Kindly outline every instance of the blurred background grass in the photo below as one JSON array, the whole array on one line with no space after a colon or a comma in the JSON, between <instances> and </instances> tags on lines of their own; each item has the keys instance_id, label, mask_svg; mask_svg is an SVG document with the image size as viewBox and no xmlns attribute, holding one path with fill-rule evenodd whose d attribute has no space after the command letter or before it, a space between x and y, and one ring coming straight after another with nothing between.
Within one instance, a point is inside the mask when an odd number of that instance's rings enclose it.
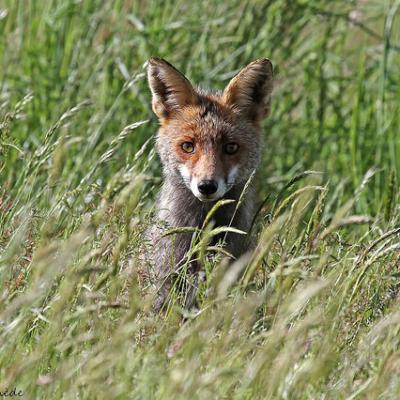
<instances>
[{"instance_id":1,"label":"blurred background grass","mask_svg":"<svg viewBox=\"0 0 400 400\"><path fill-rule=\"evenodd\" d=\"M210 1L0 1L0 275L3 289L0 302L0 388L21 387L28 398L324 398L399 398L399 384L394 378L400 369L397 301L399 268L398 217L399 207L398 182L400 139L400 42L399 1L290 0ZM153 142L158 123L152 113L144 66L150 56L164 57L201 86L222 88L243 65L259 57L269 57L275 66L276 80L271 117L264 123L265 152L257 178L259 204L269 196L261 210L257 226L258 246L251 259L238 264L237 271L247 270L241 282L229 289L223 276L224 266L209 265L210 279L203 291L201 313L182 324L178 308L162 321L149 316L135 278L135 267L138 242L160 184L160 165L154 153Z\"/></svg>"}]
</instances>

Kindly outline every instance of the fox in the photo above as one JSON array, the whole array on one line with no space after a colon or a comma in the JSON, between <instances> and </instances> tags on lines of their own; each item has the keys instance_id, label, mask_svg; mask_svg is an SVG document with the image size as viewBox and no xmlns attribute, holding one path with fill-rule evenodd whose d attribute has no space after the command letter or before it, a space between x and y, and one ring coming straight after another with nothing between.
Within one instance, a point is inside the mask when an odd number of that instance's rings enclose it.
<instances>
[{"instance_id":1,"label":"fox","mask_svg":"<svg viewBox=\"0 0 400 400\"><path fill-rule=\"evenodd\" d=\"M193 86L186 76L164 59L153 57L148 60L147 78L152 98L152 108L159 122L155 145L162 164L163 182L156 204L155 222L145 233L145 241L149 244L146 259L147 266L144 274L155 290L153 309L157 313L163 308L184 264L188 267L186 273L186 284L179 288L185 292L183 307L190 308L195 303L198 284L204 274L203 267L197 259L186 260L191 245L192 233L180 233L173 236L165 235L167 229L183 227L201 228L207 214L218 200L227 199L236 201L219 208L213 215L214 227L231 226L248 234L254 214L254 188L252 182L246 188L246 193L237 209L236 204L251 176L259 164L262 152L262 120L270 114L273 83L273 67L271 61L265 58L255 60L239 71L230 81L224 90L211 90ZM224 238L224 249L237 259L248 250L248 243L240 234L229 232Z\"/></svg>"}]
</instances>

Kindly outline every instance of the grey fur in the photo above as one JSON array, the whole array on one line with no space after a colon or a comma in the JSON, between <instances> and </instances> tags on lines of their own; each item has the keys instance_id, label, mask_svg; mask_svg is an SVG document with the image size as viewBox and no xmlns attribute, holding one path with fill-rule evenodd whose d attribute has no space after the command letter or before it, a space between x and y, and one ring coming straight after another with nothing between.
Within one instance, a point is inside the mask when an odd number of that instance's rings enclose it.
<instances>
[{"instance_id":1,"label":"grey fur","mask_svg":"<svg viewBox=\"0 0 400 400\"><path fill-rule=\"evenodd\" d=\"M146 233L146 238L149 246L146 254L151 255L151 259L147 266L149 270L148 278L157 292L153 307L155 311L159 311L165 302L174 281L174 273L179 273L179 268L183 268L183 260L191 244L192 238L192 233L181 233L170 236L163 236L166 230L173 227L201 227L207 214L215 203L204 203L197 199L186 186L182 184L182 178L176 174L165 178L157 203L156 223ZM253 191L250 186L242 204L237 211L231 225L248 233L253 214ZM187 292L184 306L189 307L193 305L201 267L197 261L190 261L189 280L183 289ZM226 250L237 258L247 250L247 240L241 234L229 233L226 237ZM215 226L229 226L237 203L232 203L221 207L215 214L213 219ZM223 197L238 201L244 185L237 185Z\"/></svg>"}]
</instances>

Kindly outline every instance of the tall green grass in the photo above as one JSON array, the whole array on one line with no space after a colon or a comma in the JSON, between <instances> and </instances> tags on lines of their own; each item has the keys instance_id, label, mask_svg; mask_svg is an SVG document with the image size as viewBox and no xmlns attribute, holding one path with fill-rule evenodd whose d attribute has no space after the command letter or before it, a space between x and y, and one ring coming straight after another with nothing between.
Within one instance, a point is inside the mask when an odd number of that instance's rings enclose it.
<instances>
[{"instance_id":1,"label":"tall green grass","mask_svg":"<svg viewBox=\"0 0 400 400\"><path fill-rule=\"evenodd\" d=\"M1 0L0 11L0 391L20 389L26 398L251 399L396 399L400 397L400 331L399 296L400 236L398 175L400 168L400 46L399 1L288 1L98 1L25 1ZM144 66L148 57L163 56L202 86L222 88L247 61L266 56L275 64L276 78L272 115L264 125L264 157L255 179L260 207L254 222L253 251L229 265L223 257L210 261L203 250L211 228L200 234L198 249L206 264L206 279L199 292L199 310L187 312L174 302L165 316L151 315L150 302L137 278L140 235L147 226L161 180L160 165L153 148L157 122L151 111Z\"/></svg>"}]
</instances>

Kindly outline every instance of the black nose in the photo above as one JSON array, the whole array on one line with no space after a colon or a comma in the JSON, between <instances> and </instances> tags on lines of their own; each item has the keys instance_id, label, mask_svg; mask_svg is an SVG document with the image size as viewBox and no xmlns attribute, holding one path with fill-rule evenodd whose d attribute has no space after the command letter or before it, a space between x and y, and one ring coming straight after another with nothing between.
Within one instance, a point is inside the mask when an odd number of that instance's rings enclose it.
<instances>
[{"instance_id":1,"label":"black nose","mask_svg":"<svg viewBox=\"0 0 400 400\"><path fill-rule=\"evenodd\" d=\"M214 180L203 180L198 183L198 189L200 193L206 195L210 195L216 192L218 188L218 185L216 181Z\"/></svg>"}]
</instances>

